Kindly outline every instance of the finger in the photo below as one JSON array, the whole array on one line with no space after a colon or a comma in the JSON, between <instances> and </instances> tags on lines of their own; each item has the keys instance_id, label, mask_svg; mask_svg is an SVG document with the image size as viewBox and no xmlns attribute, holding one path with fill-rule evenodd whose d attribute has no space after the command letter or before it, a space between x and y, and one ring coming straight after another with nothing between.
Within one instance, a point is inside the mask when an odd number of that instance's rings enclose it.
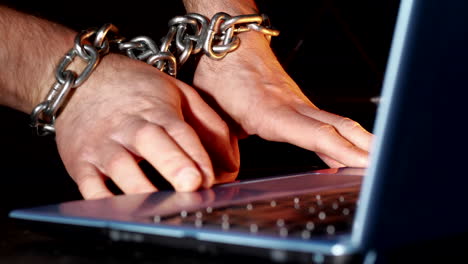
<instances>
[{"instance_id":1,"label":"finger","mask_svg":"<svg viewBox=\"0 0 468 264\"><path fill-rule=\"evenodd\" d=\"M316 153L320 158L323 161L330 167L332 168L336 168L345 167L345 165L335 160L324 154L320 153Z\"/></svg>"},{"instance_id":2,"label":"finger","mask_svg":"<svg viewBox=\"0 0 468 264\"><path fill-rule=\"evenodd\" d=\"M105 176L100 173L98 169L89 163L86 163L79 166L79 171L73 174L73 178L75 181L83 198L88 200L93 199L99 199L113 196L113 194L107 187L104 180Z\"/></svg>"},{"instance_id":3,"label":"finger","mask_svg":"<svg viewBox=\"0 0 468 264\"><path fill-rule=\"evenodd\" d=\"M203 145L208 152L214 166L227 172L235 172L239 170L239 162L240 162L237 137L231 134L230 129L227 124L197 93L192 90L184 91L188 107L184 107L184 113L185 121L190 124L197 133L198 134Z\"/></svg>"},{"instance_id":4,"label":"finger","mask_svg":"<svg viewBox=\"0 0 468 264\"><path fill-rule=\"evenodd\" d=\"M138 165L134 157L125 149L117 143L110 142L106 146L104 150L110 158L103 164L104 173L113 180L113 181L124 193L129 194L152 192L158 191L157 189L145 175Z\"/></svg>"},{"instance_id":5,"label":"finger","mask_svg":"<svg viewBox=\"0 0 468 264\"><path fill-rule=\"evenodd\" d=\"M163 128L157 125L148 122L144 122L135 130L134 141L134 147L138 154L145 159L167 179L174 187L176 191L193 191L199 188L202 182L202 175L197 166L189 156L185 152ZM189 139L194 137L188 134ZM206 170L212 170L210 166Z\"/></svg>"},{"instance_id":6,"label":"finger","mask_svg":"<svg viewBox=\"0 0 468 264\"><path fill-rule=\"evenodd\" d=\"M365 129L357 122L345 117L344 117L331 113L321 110L309 108L298 108L298 111L312 118L319 120L319 121L333 125L338 131L341 135L360 148L369 152L373 138L373 135Z\"/></svg>"},{"instance_id":7,"label":"finger","mask_svg":"<svg viewBox=\"0 0 468 264\"><path fill-rule=\"evenodd\" d=\"M182 121L176 121L169 124L164 127L167 133L177 144L180 148L184 150L187 155L191 158L201 170L203 175L202 187L208 188L212 186L214 182L215 178L213 167L211 162L210 157L206 151L198 135L192 127L186 123Z\"/></svg>"},{"instance_id":8,"label":"finger","mask_svg":"<svg viewBox=\"0 0 468 264\"><path fill-rule=\"evenodd\" d=\"M214 184L227 183L232 182L236 179L238 175L238 171L232 172L228 172L221 170L217 170L215 167L216 178Z\"/></svg>"},{"instance_id":9,"label":"finger","mask_svg":"<svg viewBox=\"0 0 468 264\"><path fill-rule=\"evenodd\" d=\"M233 154L236 161L236 167L238 168L232 171L225 170L224 168L220 168L217 166L214 167L214 169L216 177L214 184L218 184L222 183L233 182L237 177L239 173L240 165L240 155L237 136L233 135L231 135L231 144Z\"/></svg>"},{"instance_id":10,"label":"finger","mask_svg":"<svg viewBox=\"0 0 468 264\"><path fill-rule=\"evenodd\" d=\"M303 115L290 108L277 109L275 116L274 114L265 115L261 130L261 137L264 133L267 139L286 142L317 152L322 153L339 162L347 166L353 166L360 167L367 166L368 162L368 152L359 148L340 135L333 126L316 120Z\"/></svg>"}]
</instances>

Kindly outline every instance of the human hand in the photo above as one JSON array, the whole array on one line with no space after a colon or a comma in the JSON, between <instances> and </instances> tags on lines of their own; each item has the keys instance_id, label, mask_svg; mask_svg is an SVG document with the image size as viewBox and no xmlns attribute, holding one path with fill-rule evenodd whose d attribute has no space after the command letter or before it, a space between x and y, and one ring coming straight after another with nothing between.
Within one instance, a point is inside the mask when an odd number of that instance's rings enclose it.
<instances>
[{"instance_id":1,"label":"human hand","mask_svg":"<svg viewBox=\"0 0 468 264\"><path fill-rule=\"evenodd\" d=\"M203 55L197 67L194 78L194 85L211 96L221 108L233 118L248 135L256 134L265 139L274 141L287 142L315 152L328 165L332 167L341 167L346 166L365 167L368 163L368 155L373 135L367 131L355 121L319 109L305 96L297 85L284 70L276 58L264 36L256 32L247 32L239 35L241 39L240 47L221 60L215 61Z\"/></svg>"},{"instance_id":2,"label":"human hand","mask_svg":"<svg viewBox=\"0 0 468 264\"><path fill-rule=\"evenodd\" d=\"M67 170L78 186L85 199L100 198L113 195L105 186L105 179L109 178L125 193L151 192L157 190L137 164L139 160L146 159L178 191L193 191L201 186L209 187L216 181L226 181L236 177L239 166L239 158L237 138L230 133L226 124L199 96L194 89L146 64L119 55L109 54L101 62L87 81L76 89L56 122L56 139L59 152Z\"/></svg>"}]
</instances>

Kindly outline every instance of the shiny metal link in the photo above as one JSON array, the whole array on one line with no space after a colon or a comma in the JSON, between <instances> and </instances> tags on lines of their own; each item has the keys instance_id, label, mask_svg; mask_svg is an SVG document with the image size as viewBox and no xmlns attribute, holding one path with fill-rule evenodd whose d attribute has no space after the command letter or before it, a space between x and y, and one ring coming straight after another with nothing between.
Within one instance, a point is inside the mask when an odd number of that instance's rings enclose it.
<instances>
[{"instance_id":1,"label":"shiny metal link","mask_svg":"<svg viewBox=\"0 0 468 264\"><path fill-rule=\"evenodd\" d=\"M55 72L55 82L47 95L45 100L36 106L33 110L30 116L30 126L36 128L37 134L41 136L55 133L55 119L60 109L64 104L69 96L71 90L83 84L94 70L102 56L108 53L110 48L110 42L120 42L122 38L118 37L110 39L106 36L110 32L117 34L117 28L109 23L98 29L90 29L80 32L75 38L73 48L66 53L57 66ZM69 65L78 57L87 63L82 72L78 74L68 69ZM95 35L94 42L89 40ZM89 44L94 43L94 45Z\"/></svg>"},{"instance_id":2,"label":"shiny metal link","mask_svg":"<svg viewBox=\"0 0 468 264\"><path fill-rule=\"evenodd\" d=\"M221 12L214 15L211 20L199 14L189 13L183 16L177 16L170 20L168 32L159 45L149 37L140 36L127 41L118 34L118 28L112 24L106 24L98 29L94 28L82 31L75 38L73 48L62 58L57 67L55 73L56 80L45 100L36 106L31 113L31 126L37 129L37 135L46 135L55 133L54 123L57 115L69 96L71 90L83 84L94 70L101 58L110 51L112 45L116 45L118 49L133 59L143 61L172 76L176 77L178 70L188 59L191 55L203 52L209 57L216 60L222 59L229 53L237 49L241 43L238 34L250 31L256 31L262 33L269 39L273 36L277 36L280 32L271 28L268 19L265 15L242 15L233 17ZM68 69L77 56L88 64L79 75Z\"/></svg>"},{"instance_id":3,"label":"shiny metal link","mask_svg":"<svg viewBox=\"0 0 468 264\"><path fill-rule=\"evenodd\" d=\"M271 36L278 36L279 31L270 28L269 20L266 15L243 15L232 17L225 13L217 13L213 18L210 24L207 37L204 44L204 51L211 59L221 59L225 57L227 53L231 52L238 48L241 40L235 35L252 30L262 33L270 40Z\"/></svg>"},{"instance_id":4,"label":"shiny metal link","mask_svg":"<svg viewBox=\"0 0 468 264\"><path fill-rule=\"evenodd\" d=\"M82 72L76 79L73 85L73 89L74 88L82 84L90 75L97 65L99 57L98 51L94 47L87 45L83 45L83 49L86 53L88 57L84 59L87 63L87 65ZM78 53L74 48L67 53L59 64L56 70L56 80L62 84L65 83L66 79L63 74L69 71L65 69L68 67L78 54Z\"/></svg>"},{"instance_id":5,"label":"shiny metal link","mask_svg":"<svg viewBox=\"0 0 468 264\"><path fill-rule=\"evenodd\" d=\"M199 14L193 13L189 13L185 16L195 19L198 23L197 29L198 29L197 33L194 35L187 35L186 37L196 43L193 50L193 54L197 54L202 51L204 42L204 38L206 37L206 33L208 29L209 24L209 20L205 17Z\"/></svg>"},{"instance_id":6,"label":"shiny metal link","mask_svg":"<svg viewBox=\"0 0 468 264\"><path fill-rule=\"evenodd\" d=\"M125 52L129 57L143 61L175 77L179 68L187 61L190 56L202 52L212 59L220 60L240 46L240 40L238 34L250 31L256 31L265 35L268 40L273 36L277 36L280 32L271 28L269 22L268 17L264 15L242 15L233 17L225 13L221 12L214 15L211 21L207 18L199 14L193 13L189 13L183 16L177 16L171 19L168 24L169 28L168 32L165 37L161 40L161 44L157 47L155 42L147 37L137 37L126 42L124 41L119 42L119 49Z\"/></svg>"},{"instance_id":7,"label":"shiny metal link","mask_svg":"<svg viewBox=\"0 0 468 264\"><path fill-rule=\"evenodd\" d=\"M96 36L93 45L98 51L101 54L107 54L109 51L111 42L112 43L118 43L124 40L124 38L118 35L118 28L114 25L109 23L104 25L96 32ZM113 38L109 38L110 33L114 35Z\"/></svg>"},{"instance_id":8,"label":"shiny metal link","mask_svg":"<svg viewBox=\"0 0 468 264\"><path fill-rule=\"evenodd\" d=\"M156 66L158 69L163 70L163 67L166 67L165 64L167 63L167 72L169 75L176 76L177 72L177 62L175 57L169 52L159 52L158 54L152 55L152 56L148 58L147 63L150 65ZM162 65L163 66L158 66L158 64Z\"/></svg>"},{"instance_id":9,"label":"shiny metal link","mask_svg":"<svg viewBox=\"0 0 468 264\"><path fill-rule=\"evenodd\" d=\"M76 83L76 78L74 73L70 71L66 71L65 74L66 78L64 83L59 86L56 87L59 89L53 89L53 91L47 98L49 103L48 107L44 112L45 116L49 117L54 118L59 108L64 102L67 96Z\"/></svg>"},{"instance_id":10,"label":"shiny metal link","mask_svg":"<svg viewBox=\"0 0 468 264\"><path fill-rule=\"evenodd\" d=\"M119 43L119 49L125 51L128 57L138 60L145 60L153 54L159 53L159 49L157 45L151 38L145 36L141 36L132 39L128 42Z\"/></svg>"},{"instance_id":11,"label":"shiny metal link","mask_svg":"<svg viewBox=\"0 0 468 264\"><path fill-rule=\"evenodd\" d=\"M37 105L33 110L30 116L30 125L35 128L36 128L36 131L37 135L42 136L48 135L54 133L55 133L55 128L53 124L54 120L48 123L40 119L42 112L46 110L49 106L49 102L48 101L44 101Z\"/></svg>"}]
</instances>

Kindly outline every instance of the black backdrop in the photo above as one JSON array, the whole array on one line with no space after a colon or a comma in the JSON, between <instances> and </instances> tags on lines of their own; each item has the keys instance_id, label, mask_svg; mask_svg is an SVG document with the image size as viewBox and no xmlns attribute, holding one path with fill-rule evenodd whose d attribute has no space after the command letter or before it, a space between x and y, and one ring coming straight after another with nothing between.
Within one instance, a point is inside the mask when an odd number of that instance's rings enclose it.
<instances>
[{"instance_id":1,"label":"black backdrop","mask_svg":"<svg viewBox=\"0 0 468 264\"><path fill-rule=\"evenodd\" d=\"M284 67L312 101L321 108L356 120L372 131L376 105L369 100L379 95L398 5L398 0L364 1L327 0L315 1L280 1L257 0L262 11L269 15L273 26L281 31L280 36L272 39L272 46ZM67 174L57 153L54 140L48 137L42 138L34 136L28 125L28 115L0 106L0 150L3 156L0 160L0 211L2 215L14 208L81 198L74 183ZM181 1L137 1L131 4L116 4L103 1L78 1L74 7L71 1L52 2L48 1L0 1L0 3L64 24L76 30L99 26L110 21L118 26L124 36L148 35L157 40L167 32L167 20L176 15L185 14ZM253 136L240 142L241 154L241 166L240 179L252 178L313 168L321 168L325 165L312 153L284 143L268 142Z\"/></svg>"}]
</instances>

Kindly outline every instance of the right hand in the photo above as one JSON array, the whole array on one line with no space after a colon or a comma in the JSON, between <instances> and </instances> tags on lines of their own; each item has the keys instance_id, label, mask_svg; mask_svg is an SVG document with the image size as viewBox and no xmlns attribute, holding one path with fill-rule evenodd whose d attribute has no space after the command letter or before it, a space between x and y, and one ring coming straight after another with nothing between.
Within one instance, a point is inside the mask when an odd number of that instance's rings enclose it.
<instances>
[{"instance_id":1,"label":"right hand","mask_svg":"<svg viewBox=\"0 0 468 264\"><path fill-rule=\"evenodd\" d=\"M206 188L212 186L219 176L223 181L235 179L239 168L239 152L236 137L231 134L226 124L201 98L194 89L178 80L146 64L115 54L108 54L100 63L87 81L75 90L56 122L56 139L59 152L67 170L78 186L85 200L113 196L104 183L108 176L124 193L152 192L157 190L137 164L145 158L177 191L193 191L202 186Z\"/></svg>"}]
</instances>

